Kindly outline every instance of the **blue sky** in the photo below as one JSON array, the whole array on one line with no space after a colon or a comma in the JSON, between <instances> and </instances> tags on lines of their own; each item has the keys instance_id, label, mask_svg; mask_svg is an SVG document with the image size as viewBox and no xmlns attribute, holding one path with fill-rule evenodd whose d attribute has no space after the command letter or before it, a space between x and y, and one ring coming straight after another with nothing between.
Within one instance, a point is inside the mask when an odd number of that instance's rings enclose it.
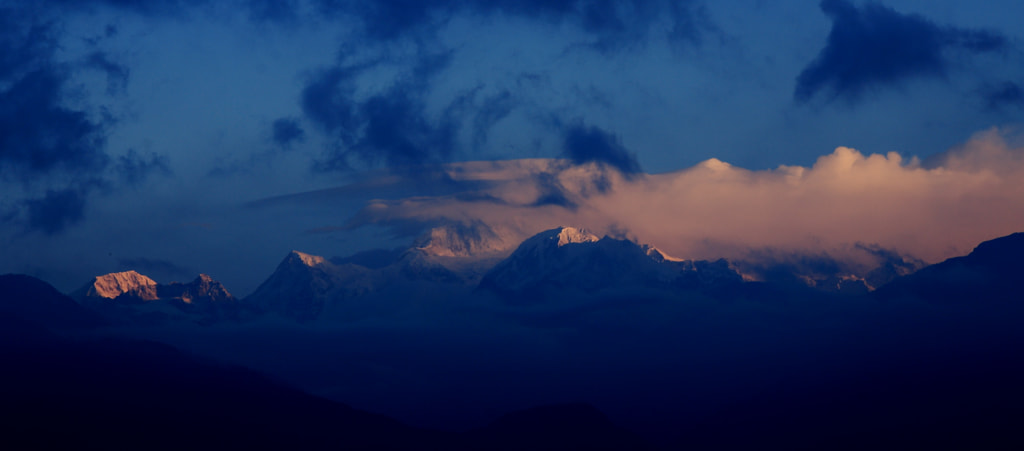
<instances>
[{"instance_id":1,"label":"blue sky","mask_svg":"<svg viewBox=\"0 0 1024 451\"><path fill-rule=\"evenodd\" d=\"M4 250L0 272L29 272L68 290L99 273L135 268L165 282L207 271L244 296L293 248L332 256L406 241L391 228L368 226L331 233L309 233L349 222L372 199L393 199L435 192L437 181L422 179L426 167L449 162L563 157L576 164L601 163L628 175L677 172L712 158L758 172L783 165L810 167L842 145L869 155L892 152L927 163L992 128L1012 155L1020 146L1018 129L1024 109L1024 61L1019 23L1024 7L1019 2L891 1L766 2L757 0L429 1L262 0L68 1L0 1L0 241ZM302 198L270 208L253 208L253 201L368 181L383 171L408 181L402 191L379 191L372 182L325 201ZM1024 229L1012 216L998 230Z\"/></svg>"}]
</instances>

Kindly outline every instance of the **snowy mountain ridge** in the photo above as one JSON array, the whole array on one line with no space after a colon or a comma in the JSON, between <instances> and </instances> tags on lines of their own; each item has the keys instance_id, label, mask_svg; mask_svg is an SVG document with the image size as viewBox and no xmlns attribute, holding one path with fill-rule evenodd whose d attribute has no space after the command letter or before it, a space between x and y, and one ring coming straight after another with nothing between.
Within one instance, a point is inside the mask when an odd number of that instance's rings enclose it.
<instances>
[{"instance_id":1,"label":"snowy mountain ridge","mask_svg":"<svg viewBox=\"0 0 1024 451\"><path fill-rule=\"evenodd\" d=\"M206 274L201 274L189 283L173 282L169 284L159 284L152 279L135 271L126 271L98 276L70 296L78 302L95 309L113 323L135 323L158 324L170 321L185 321L209 323L229 318L238 318L243 307L238 301L222 284Z\"/></svg>"},{"instance_id":2,"label":"snowy mountain ridge","mask_svg":"<svg viewBox=\"0 0 1024 451\"><path fill-rule=\"evenodd\" d=\"M153 300L157 299L156 287L157 283L152 279L133 270L118 272L95 277L83 287L75 292L74 298L92 297L110 299L114 299L122 295L130 295L143 300Z\"/></svg>"},{"instance_id":3,"label":"snowy mountain ridge","mask_svg":"<svg viewBox=\"0 0 1024 451\"><path fill-rule=\"evenodd\" d=\"M588 293L597 293L608 290L622 291L632 289L672 291L679 288L704 288L719 284L742 283L742 278L723 261L718 262L688 261L668 256L652 246L609 237L600 238L582 229L570 227L558 227L538 234L522 243L510 256L493 267L480 282L481 288L523 301L532 300L563 290Z\"/></svg>"}]
</instances>

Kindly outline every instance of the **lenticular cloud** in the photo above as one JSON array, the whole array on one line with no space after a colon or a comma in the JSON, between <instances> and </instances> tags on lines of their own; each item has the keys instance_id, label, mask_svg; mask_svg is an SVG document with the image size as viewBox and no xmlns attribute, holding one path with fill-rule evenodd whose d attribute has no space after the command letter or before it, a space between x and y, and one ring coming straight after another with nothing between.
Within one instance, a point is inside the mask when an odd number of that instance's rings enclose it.
<instances>
[{"instance_id":1,"label":"lenticular cloud","mask_svg":"<svg viewBox=\"0 0 1024 451\"><path fill-rule=\"evenodd\" d=\"M864 244L891 249L932 262L967 252L980 241L1024 230L1024 149L1010 146L1001 132L995 129L977 134L964 145L924 161L896 154L865 154L845 146L819 158L811 167L783 166L770 170L750 171L713 159L677 172L626 177L601 164L574 165L565 160L529 160L458 163L445 167L452 180L467 182L467 190L453 195L374 201L349 222L351 228L369 224L452 221L478 221L523 237L559 225L583 226L599 234L625 236L660 247L671 254L686 258L741 258L755 248L851 255ZM563 202L543 202L556 196Z\"/></svg>"}]
</instances>

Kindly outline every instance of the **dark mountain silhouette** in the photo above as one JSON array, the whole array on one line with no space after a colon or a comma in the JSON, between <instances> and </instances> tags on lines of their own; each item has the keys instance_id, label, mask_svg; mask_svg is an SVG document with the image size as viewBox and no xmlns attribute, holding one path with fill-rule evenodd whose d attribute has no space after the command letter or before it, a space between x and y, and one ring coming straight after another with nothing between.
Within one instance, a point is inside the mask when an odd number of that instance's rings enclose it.
<instances>
[{"instance_id":1,"label":"dark mountain silhouette","mask_svg":"<svg viewBox=\"0 0 1024 451\"><path fill-rule=\"evenodd\" d=\"M27 275L8 274L0 276L0 314L26 322L57 330L99 327L107 323L94 312L80 305L45 282Z\"/></svg>"},{"instance_id":2,"label":"dark mountain silhouette","mask_svg":"<svg viewBox=\"0 0 1024 451\"><path fill-rule=\"evenodd\" d=\"M956 257L924 268L912 274L895 280L875 292L876 298L888 300L916 299L934 303L989 303L1018 302L1024 300L1020 285L1020 281L1024 270L1024 233L1015 233L1010 235L981 243L968 256Z\"/></svg>"}]
</instances>

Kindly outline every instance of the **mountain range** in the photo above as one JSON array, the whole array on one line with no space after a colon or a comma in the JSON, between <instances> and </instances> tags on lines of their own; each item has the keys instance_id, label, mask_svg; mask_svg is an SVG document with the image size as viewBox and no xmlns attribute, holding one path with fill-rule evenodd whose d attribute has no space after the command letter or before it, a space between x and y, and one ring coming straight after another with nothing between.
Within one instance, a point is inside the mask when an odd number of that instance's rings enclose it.
<instances>
[{"instance_id":1,"label":"mountain range","mask_svg":"<svg viewBox=\"0 0 1024 451\"><path fill-rule=\"evenodd\" d=\"M517 233L494 229L480 223L452 224L434 228L403 249L365 251L346 257L327 258L297 251L288 254L269 277L250 295L240 300L210 276L202 274L189 283L161 284L133 270L97 276L69 296L114 324L156 324L172 322L212 323L245 321L268 314L302 322L350 318L375 312L383 314L402 309L402 301L414 299L494 296L509 305L526 305L578 298L639 297L682 298L689 296L733 297L740 296L792 296L807 292L863 295L882 285L872 296L889 299L919 291L931 299L965 298L967 294L945 286L961 282L986 285L986 298L1006 298L1010 288L998 284L1013 279L1007 268L1014 267L1003 251L1019 244L1021 233L980 244L973 253L914 272L921 265L916 261L893 257L862 276L832 270L824 273L783 262L766 268L745 262L686 260L673 257L650 245L606 236L601 238L581 228L561 227L541 232L516 244Z\"/></svg>"},{"instance_id":2,"label":"mountain range","mask_svg":"<svg viewBox=\"0 0 1024 451\"><path fill-rule=\"evenodd\" d=\"M617 424L639 427L665 417L661 445L674 449L784 448L817 447L859 449L921 443L954 446L1020 444L1018 434L1021 366L1017 277L1023 270L1024 233L982 242L972 253L904 274L908 267L889 263L893 280L871 291L824 290L820 283L791 284L800 277L750 281L742 263L677 259L652 246L562 226L511 245L513 235L484 230L477 226L436 230L406 249L382 250L333 259L292 251L254 293L240 300L210 276L202 275L190 282L162 284L134 271L98 276L67 296L42 281L25 275L0 275L0 358L3 362L4 411L3 444L34 443L35 447L88 445L109 448L224 446L333 447L424 449L645 449L649 442ZM474 401L536 399L562 404L519 411L463 433L439 432L337 403L365 389L375 393L354 404L392 412L415 411L429 416L468 405L455 395L404 401L450 379ZM284 378L299 361L311 365L288 383L134 336L138 332L176 324L190 325L181 334L196 343L191 352L222 342L227 354ZM369 319L338 335L299 339L277 332L280 319L299 328L311 322L322 328L354 319ZM699 416L672 415L672 409L623 411L647 386L676 409L718 406ZM613 422L590 404L544 395L540 382L600 398L617 413ZM332 378L354 375L337 383L346 391L326 399L289 386L304 378ZM396 326L381 319L404 312L430 326ZM693 393L704 390L733 401L709 404ZM446 322L444 314L474 312L463 321ZM255 340L254 356L245 357L244 340ZM510 392L489 388L488 377Z\"/></svg>"}]
</instances>

